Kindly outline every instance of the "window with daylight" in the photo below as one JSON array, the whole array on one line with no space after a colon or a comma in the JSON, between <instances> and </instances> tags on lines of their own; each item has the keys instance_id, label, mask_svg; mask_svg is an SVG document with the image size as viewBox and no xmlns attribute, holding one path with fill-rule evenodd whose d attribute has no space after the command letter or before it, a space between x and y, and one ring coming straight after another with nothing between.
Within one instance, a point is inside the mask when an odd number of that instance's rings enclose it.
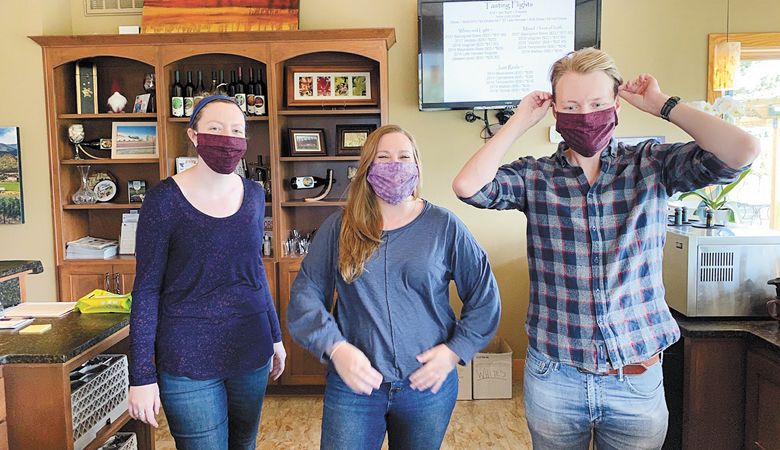
<instances>
[{"instance_id":1,"label":"window with daylight","mask_svg":"<svg viewBox=\"0 0 780 450\"><path fill-rule=\"evenodd\" d=\"M708 81L708 100L712 105L722 96L729 96L734 100L726 112L720 113L723 117L760 139L762 152L753 164L751 172L744 179L729 195L729 201L735 210L738 222L747 224L780 228L780 33L730 33L727 40L741 42L740 65L735 77L733 90L718 92L712 90L711 66ZM715 44L726 41L726 34L711 34L709 41L710 62Z\"/></svg>"}]
</instances>

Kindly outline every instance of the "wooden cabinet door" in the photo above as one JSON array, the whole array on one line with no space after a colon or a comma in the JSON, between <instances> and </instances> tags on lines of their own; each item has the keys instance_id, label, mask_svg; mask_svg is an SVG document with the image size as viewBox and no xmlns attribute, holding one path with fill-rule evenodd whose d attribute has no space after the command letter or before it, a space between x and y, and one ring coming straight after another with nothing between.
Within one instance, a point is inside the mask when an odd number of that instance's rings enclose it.
<instances>
[{"instance_id":1,"label":"wooden cabinet door","mask_svg":"<svg viewBox=\"0 0 780 450\"><path fill-rule=\"evenodd\" d=\"M326 367L322 364L306 350L294 343L287 330L286 316L290 298L290 288L300 269L300 260L293 260L289 261L280 261L279 266L279 310L283 339L288 355L285 371L281 377L283 385L324 385Z\"/></svg>"},{"instance_id":2,"label":"wooden cabinet door","mask_svg":"<svg viewBox=\"0 0 780 450\"><path fill-rule=\"evenodd\" d=\"M86 264L82 265L74 264L70 264L59 268L60 290L59 301L75 301L95 289L105 289L111 291L114 283L113 279L114 267L112 264Z\"/></svg>"},{"instance_id":3,"label":"wooden cabinet door","mask_svg":"<svg viewBox=\"0 0 780 450\"><path fill-rule=\"evenodd\" d=\"M755 349L748 352L745 412L745 450L780 450L780 355L759 349Z\"/></svg>"},{"instance_id":4,"label":"wooden cabinet door","mask_svg":"<svg viewBox=\"0 0 780 450\"><path fill-rule=\"evenodd\" d=\"M112 292L123 294L130 293L132 290L135 277L135 265L113 265L113 275L112 273L113 280L111 285L112 289Z\"/></svg>"}]
</instances>

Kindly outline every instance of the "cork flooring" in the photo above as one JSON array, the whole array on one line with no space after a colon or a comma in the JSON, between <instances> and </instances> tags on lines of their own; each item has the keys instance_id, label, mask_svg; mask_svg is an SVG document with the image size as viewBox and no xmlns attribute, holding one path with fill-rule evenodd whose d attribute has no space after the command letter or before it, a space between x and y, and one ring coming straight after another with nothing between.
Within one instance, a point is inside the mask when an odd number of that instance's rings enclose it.
<instances>
[{"instance_id":1,"label":"cork flooring","mask_svg":"<svg viewBox=\"0 0 780 450\"><path fill-rule=\"evenodd\" d=\"M514 398L510 400L492 400L458 401L455 408L442 449L455 450L494 449L531 449L531 442L524 416L522 397L521 381L516 381L513 390ZM264 402L260 432L257 442L257 448L263 450L277 449L290 450L319 448L320 429L322 413L322 396L267 396ZM156 450L174 450L175 446L163 416L156 434ZM386 441L382 449L387 449Z\"/></svg>"}]
</instances>

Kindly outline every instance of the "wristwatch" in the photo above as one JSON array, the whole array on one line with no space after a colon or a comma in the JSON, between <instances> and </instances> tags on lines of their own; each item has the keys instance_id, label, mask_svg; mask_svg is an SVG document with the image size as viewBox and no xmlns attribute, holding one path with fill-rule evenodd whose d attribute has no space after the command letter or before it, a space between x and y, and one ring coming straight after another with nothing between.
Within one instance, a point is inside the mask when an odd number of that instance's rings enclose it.
<instances>
[{"instance_id":1,"label":"wristwatch","mask_svg":"<svg viewBox=\"0 0 780 450\"><path fill-rule=\"evenodd\" d=\"M665 102L660 111L660 117L665 120L669 121L669 115L673 108L677 105L681 98L677 96L672 96Z\"/></svg>"}]
</instances>

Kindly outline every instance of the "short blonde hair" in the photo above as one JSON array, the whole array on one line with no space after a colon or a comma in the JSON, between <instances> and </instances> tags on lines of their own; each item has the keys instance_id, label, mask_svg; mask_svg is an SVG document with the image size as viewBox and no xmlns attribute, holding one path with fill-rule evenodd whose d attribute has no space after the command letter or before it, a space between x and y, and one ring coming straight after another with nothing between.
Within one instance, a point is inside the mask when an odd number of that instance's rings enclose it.
<instances>
[{"instance_id":1,"label":"short blonde hair","mask_svg":"<svg viewBox=\"0 0 780 450\"><path fill-rule=\"evenodd\" d=\"M552 86L552 90L553 100L555 100L556 90L556 86L561 77L568 72L573 72L583 74L587 74L596 71L602 71L614 80L614 95L617 96L619 88L623 81L622 77L612 57L602 50L591 47L587 47L570 53L557 61L552 66L550 72L550 79Z\"/></svg>"}]
</instances>

